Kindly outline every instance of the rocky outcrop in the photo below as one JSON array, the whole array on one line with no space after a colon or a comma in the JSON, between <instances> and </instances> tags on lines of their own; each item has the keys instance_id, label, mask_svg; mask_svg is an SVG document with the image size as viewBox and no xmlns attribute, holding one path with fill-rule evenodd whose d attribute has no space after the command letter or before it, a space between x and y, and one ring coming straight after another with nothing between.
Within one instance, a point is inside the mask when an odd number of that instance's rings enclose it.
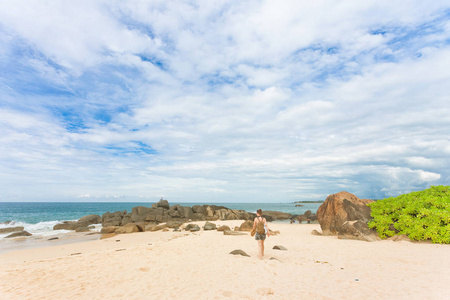
<instances>
[{"instance_id":1,"label":"rocky outcrop","mask_svg":"<svg viewBox=\"0 0 450 300\"><path fill-rule=\"evenodd\" d=\"M222 206L208 205L196 205L192 207L177 205L170 206L168 201L161 199L159 202L154 204L149 207L142 206L134 207L131 213L127 213L127 211L107 213L103 214L102 219L102 227L115 226L122 226L128 223L134 223L143 222L147 224L154 223L164 223L174 221L184 223L188 221L205 221L228 220L252 220L256 215L242 210L233 210Z\"/></svg>"},{"instance_id":2,"label":"rocky outcrop","mask_svg":"<svg viewBox=\"0 0 450 300\"><path fill-rule=\"evenodd\" d=\"M18 231L20 232L15 232L5 237L6 238L22 237L27 236L32 236L32 234L26 231Z\"/></svg>"},{"instance_id":3,"label":"rocky outcrop","mask_svg":"<svg viewBox=\"0 0 450 300\"><path fill-rule=\"evenodd\" d=\"M16 227L12 227L0 228L0 234L15 232L19 231L23 231L24 229L24 227L20 226Z\"/></svg>"},{"instance_id":4,"label":"rocky outcrop","mask_svg":"<svg viewBox=\"0 0 450 300\"><path fill-rule=\"evenodd\" d=\"M356 239L361 240L372 241L378 239L376 232L368 228L367 223L371 220L370 209L371 208L366 205L374 201L367 199L360 199L351 193L345 192L342 192L330 195L320 207L317 212L317 216L322 230L322 235L337 235L341 238Z\"/></svg>"}]
</instances>

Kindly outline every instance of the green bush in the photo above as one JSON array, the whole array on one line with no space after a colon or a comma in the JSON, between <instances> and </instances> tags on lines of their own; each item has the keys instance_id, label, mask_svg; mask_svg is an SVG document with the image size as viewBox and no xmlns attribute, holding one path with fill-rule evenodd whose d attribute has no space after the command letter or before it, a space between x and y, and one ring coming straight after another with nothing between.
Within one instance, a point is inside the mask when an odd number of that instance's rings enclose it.
<instances>
[{"instance_id":1,"label":"green bush","mask_svg":"<svg viewBox=\"0 0 450 300\"><path fill-rule=\"evenodd\" d=\"M450 244L450 186L431 186L430 188L422 191L405 194L398 196L376 201L370 204L373 220L368 223L369 227L376 230L382 238L390 237L397 234L399 235L404 234L413 240L426 240L435 243Z\"/></svg>"}]
</instances>

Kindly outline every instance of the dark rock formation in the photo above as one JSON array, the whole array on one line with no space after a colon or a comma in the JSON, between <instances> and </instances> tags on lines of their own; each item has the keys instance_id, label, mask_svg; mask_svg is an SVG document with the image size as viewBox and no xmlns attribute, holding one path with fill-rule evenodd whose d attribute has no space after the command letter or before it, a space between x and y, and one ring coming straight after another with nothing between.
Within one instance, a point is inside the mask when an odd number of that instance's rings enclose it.
<instances>
[{"instance_id":1,"label":"dark rock formation","mask_svg":"<svg viewBox=\"0 0 450 300\"><path fill-rule=\"evenodd\" d=\"M20 232L15 232L5 237L6 238L22 237L25 236L32 236L32 234L26 231L18 231Z\"/></svg>"},{"instance_id":2,"label":"dark rock formation","mask_svg":"<svg viewBox=\"0 0 450 300\"><path fill-rule=\"evenodd\" d=\"M330 195L320 207L317 212L318 219L322 230L322 235L337 235L341 238L346 239L353 239L369 241L373 241L379 239L375 231L368 228L367 223L371 220L370 209L371 208L366 205L374 200L360 199L351 193L345 192L341 192L339 193Z\"/></svg>"},{"instance_id":3,"label":"dark rock formation","mask_svg":"<svg viewBox=\"0 0 450 300\"><path fill-rule=\"evenodd\" d=\"M159 202L154 204L149 207L142 206L134 207L131 213L124 212L105 213L102 217L102 223L103 227L114 226L122 226L128 223L134 223L143 222L147 224L154 223L163 223L173 221L187 222L191 220L196 221L235 220L239 219L246 220L252 220L256 215L242 210L233 210L222 206L208 205L196 205L192 207L178 205L170 206L168 200L160 200Z\"/></svg>"},{"instance_id":4,"label":"dark rock formation","mask_svg":"<svg viewBox=\"0 0 450 300\"><path fill-rule=\"evenodd\" d=\"M12 227L0 228L0 234L15 232L19 231L23 231L24 229L24 227L19 226L17 227Z\"/></svg>"}]
</instances>

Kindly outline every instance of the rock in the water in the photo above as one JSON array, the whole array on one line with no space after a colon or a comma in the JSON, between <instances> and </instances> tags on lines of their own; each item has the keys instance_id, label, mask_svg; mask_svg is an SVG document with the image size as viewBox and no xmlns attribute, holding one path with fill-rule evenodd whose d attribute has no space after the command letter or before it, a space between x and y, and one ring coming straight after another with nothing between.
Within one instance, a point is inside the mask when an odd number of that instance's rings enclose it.
<instances>
[{"instance_id":1,"label":"rock in the water","mask_svg":"<svg viewBox=\"0 0 450 300\"><path fill-rule=\"evenodd\" d=\"M87 227L79 227L74 231L79 232L88 232L91 230Z\"/></svg>"},{"instance_id":2,"label":"rock in the water","mask_svg":"<svg viewBox=\"0 0 450 300\"><path fill-rule=\"evenodd\" d=\"M272 248L276 250L281 250L285 251L288 249L281 245L276 245Z\"/></svg>"},{"instance_id":3,"label":"rock in the water","mask_svg":"<svg viewBox=\"0 0 450 300\"><path fill-rule=\"evenodd\" d=\"M312 230L311 234L313 235L322 236L322 233L318 232L315 228L314 230Z\"/></svg>"},{"instance_id":4,"label":"rock in the water","mask_svg":"<svg viewBox=\"0 0 450 300\"><path fill-rule=\"evenodd\" d=\"M24 227L20 226L16 227L12 227L0 228L0 234L15 232L19 231L23 231L24 229Z\"/></svg>"},{"instance_id":5,"label":"rock in the water","mask_svg":"<svg viewBox=\"0 0 450 300\"><path fill-rule=\"evenodd\" d=\"M136 232L140 232L140 230L138 226L136 224L132 223L129 223L125 225L116 229L115 232L117 234L131 233Z\"/></svg>"},{"instance_id":6,"label":"rock in the water","mask_svg":"<svg viewBox=\"0 0 450 300\"><path fill-rule=\"evenodd\" d=\"M215 230L217 228L216 225L216 224L210 222L206 222L203 228L205 229L203 230Z\"/></svg>"},{"instance_id":7,"label":"rock in the water","mask_svg":"<svg viewBox=\"0 0 450 300\"><path fill-rule=\"evenodd\" d=\"M217 231L226 231L226 230L230 231L231 230L228 226L224 225L223 225L219 227L218 226Z\"/></svg>"},{"instance_id":8,"label":"rock in the water","mask_svg":"<svg viewBox=\"0 0 450 300\"><path fill-rule=\"evenodd\" d=\"M102 218L98 215L93 214L82 217L77 221L80 223L86 223L88 225L94 224L98 224L102 222Z\"/></svg>"},{"instance_id":9,"label":"rock in the water","mask_svg":"<svg viewBox=\"0 0 450 300\"><path fill-rule=\"evenodd\" d=\"M227 235L246 235L248 234L243 232L237 231L226 230L222 232L224 233L222 234Z\"/></svg>"},{"instance_id":10,"label":"rock in the water","mask_svg":"<svg viewBox=\"0 0 450 300\"><path fill-rule=\"evenodd\" d=\"M370 211L370 207L366 205L374 201L367 199L360 199L351 193L345 192L342 192L330 195L320 207L317 212L317 216L322 230L322 235L337 235L341 238L346 238L370 241L379 239L376 232L368 228L367 223L371 220Z\"/></svg>"},{"instance_id":11,"label":"rock in the water","mask_svg":"<svg viewBox=\"0 0 450 300\"><path fill-rule=\"evenodd\" d=\"M263 211L263 215L266 219L267 221L280 220L288 220L292 218L292 214L276 211Z\"/></svg>"},{"instance_id":12,"label":"rock in the water","mask_svg":"<svg viewBox=\"0 0 450 300\"><path fill-rule=\"evenodd\" d=\"M250 257L247 253L242 250L238 249L236 250L234 250L229 253L230 254L235 255L239 255L243 256Z\"/></svg>"},{"instance_id":13,"label":"rock in the water","mask_svg":"<svg viewBox=\"0 0 450 300\"><path fill-rule=\"evenodd\" d=\"M27 236L32 236L32 234L26 231L18 231L20 232L15 232L5 237L8 238L20 237Z\"/></svg>"},{"instance_id":14,"label":"rock in the water","mask_svg":"<svg viewBox=\"0 0 450 300\"><path fill-rule=\"evenodd\" d=\"M240 225L239 230L242 231L250 231L248 232L252 231L253 227L253 221L249 220L246 221Z\"/></svg>"}]
</instances>

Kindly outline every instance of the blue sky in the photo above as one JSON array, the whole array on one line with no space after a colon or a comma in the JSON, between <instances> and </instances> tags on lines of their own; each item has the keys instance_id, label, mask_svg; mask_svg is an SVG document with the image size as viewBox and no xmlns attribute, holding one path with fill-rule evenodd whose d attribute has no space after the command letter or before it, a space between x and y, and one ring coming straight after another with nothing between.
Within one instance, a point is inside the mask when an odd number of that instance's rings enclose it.
<instances>
[{"instance_id":1,"label":"blue sky","mask_svg":"<svg viewBox=\"0 0 450 300\"><path fill-rule=\"evenodd\" d=\"M364 198L383 198L450 182L450 4L445 1L88 1L0 1L0 201L156 201L162 196L174 202L282 202L325 199L327 195L345 190Z\"/></svg>"}]
</instances>

